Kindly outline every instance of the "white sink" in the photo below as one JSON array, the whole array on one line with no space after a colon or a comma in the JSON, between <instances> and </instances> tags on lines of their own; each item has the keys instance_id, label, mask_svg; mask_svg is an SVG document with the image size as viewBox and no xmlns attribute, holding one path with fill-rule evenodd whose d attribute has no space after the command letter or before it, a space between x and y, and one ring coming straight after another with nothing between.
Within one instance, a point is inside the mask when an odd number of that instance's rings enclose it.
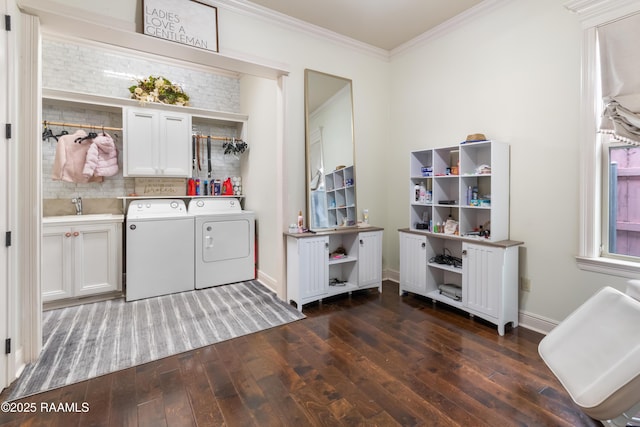
<instances>
[{"instance_id":1,"label":"white sink","mask_svg":"<svg viewBox=\"0 0 640 427\"><path fill-rule=\"evenodd\" d=\"M51 216L43 218L43 223L47 224L60 223L77 223L100 222L123 222L125 216L121 214L84 214L82 215L73 215Z\"/></svg>"}]
</instances>

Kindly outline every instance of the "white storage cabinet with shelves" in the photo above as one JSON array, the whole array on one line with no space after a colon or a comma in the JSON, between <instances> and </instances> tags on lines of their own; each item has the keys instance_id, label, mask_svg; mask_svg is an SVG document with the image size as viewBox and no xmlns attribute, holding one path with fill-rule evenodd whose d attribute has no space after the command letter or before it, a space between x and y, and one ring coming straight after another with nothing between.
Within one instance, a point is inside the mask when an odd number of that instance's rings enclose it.
<instances>
[{"instance_id":1,"label":"white storage cabinet with shelves","mask_svg":"<svg viewBox=\"0 0 640 427\"><path fill-rule=\"evenodd\" d=\"M400 230L400 293L412 292L451 305L496 324L500 335L504 335L505 325L510 323L516 328L518 321L518 247L522 242L509 240L509 145L492 141L485 141L448 147L414 151L410 155L410 228ZM457 233L445 234L442 229L449 218L457 222ZM441 292L440 285L453 285L461 291L454 297Z\"/></svg>"},{"instance_id":2,"label":"white storage cabinet with shelves","mask_svg":"<svg viewBox=\"0 0 640 427\"><path fill-rule=\"evenodd\" d=\"M354 170L353 166L348 166L326 174L325 178L327 195L327 200L329 223L328 227L335 227L347 225L355 225L357 220L355 184L354 177Z\"/></svg>"},{"instance_id":3,"label":"white storage cabinet with shelves","mask_svg":"<svg viewBox=\"0 0 640 427\"><path fill-rule=\"evenodd\" d=\"M300 234L287 232L287 302L296 302L297 308L301 311L304 304L321 300L328 297L361 289L376 288L381 292L382 280L382 229L375 227L368 227L365 232L360 228L319 233L315 234L309 233ZM343 256L330 256L342 247L347 254Z\"/></svg>"},{"instance_id":4,"label":"white storage cabinet with shelves","mask_svg":"<svg viewBox=\"0 0 640 427\"><path fill-rule=\"evenodd\" d=\"M511 323L514 328L518 326L518 248L522 242L508 240L493 242L486 239L473 241L469 239L439 236L435 234L428 234L418 230L402 229L400 233L400 295L410 292L453 306L497 325L499 334L504 336L506 324ZM443 284L455 285L461 289L461 299L456 299L441 293L439 286ZM434 258L443 253L459 259L461 264L438 263Z\"/></svg>"},{"instance_id":5,"label":"white storage cabinet with shelves","mask_svg":"<svg viewBox=\"0 0 640 427\"><path fill-rule=\"evenodd\" d=\"M42 297L44 302L76 297L80 297L121 290L122 215L111 220L84 222L69 221L65 222L53 217L43 220L42 247Z\"/></svg>"}]
</instances>

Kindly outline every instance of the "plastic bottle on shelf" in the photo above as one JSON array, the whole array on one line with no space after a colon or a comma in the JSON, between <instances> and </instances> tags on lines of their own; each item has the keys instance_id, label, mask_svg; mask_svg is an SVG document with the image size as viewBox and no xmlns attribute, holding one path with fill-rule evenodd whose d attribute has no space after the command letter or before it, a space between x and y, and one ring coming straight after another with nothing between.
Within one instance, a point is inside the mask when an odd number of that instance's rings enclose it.
<instances>
[{"instance_id":1,"label":"plastic bottle on shelf","mask_svg":"<svg viewBox=\"0 0 640 427\"><path fill-rule=\"evenodd\" d=\"M363 222L366 224L370 223L369 222L369 213L368 209L364 209L363 212Z\"/></svg>"},{"instance_id":2,"label":"plastic bottle on shelf","mask_svg":"<svg viewBox=\"0 0 640 427\"><path fill-rule=\"evenodd\" d=\"M422 182L419 187L419 192L420 196L419 197L419 202L424 204L425 202L426 204L426 188L424 184Z\"/></svg>"},{"instance_id":3,"label":"plastic bottle on shelf","mask_svg":"<svg viewBox=\"0 0 640 427\"><path fill-rule=\"evenodd\" d=\"M300 210L298 215L297 222L298 229L298 233L302 233L303 231L303 222L304 220L302 215L302 211Z\"/></svg>"},{"instance_id":4,"label":"plastic bottle on shelf","mask_svg":"<svg viewBox=\"0 0 640 427\"><path fill-rule=\"evenodd\" d=\"M420 187L417 183L414 188L415 192L414 201L417 202L420 200Z\"/></svg>"}]
</instances>

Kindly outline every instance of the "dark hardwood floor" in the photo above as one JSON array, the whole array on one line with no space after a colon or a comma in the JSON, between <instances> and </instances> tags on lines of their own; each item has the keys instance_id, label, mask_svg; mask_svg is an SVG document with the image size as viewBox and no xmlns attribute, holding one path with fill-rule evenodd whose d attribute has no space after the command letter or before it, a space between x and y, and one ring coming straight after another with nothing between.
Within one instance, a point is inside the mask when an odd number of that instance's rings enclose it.
<instances>
[{"instance_id":1,"label":"dark hardwood floor","mask_svg":"<svg viewBox=\"0 0 640 427\"><path fill-rule=\"evenodd\" d=\"M410 295L399 297L397 284L385 281L382 295L375 290L339 297L305 307L306 319L258 333L238 338L37 395L18 401L38 408L34 413L0 413L0 426L274 426L343 426L448 425L483 426L596 426L600 424L581 413L538 356L537 347L542 335L520 327L508 330L504 337L499 336L494 326L426 299ZM69 413L41 410L43 401L48 409L60 409L62 403L77 411Z\"/></svg>"}]
</instances>

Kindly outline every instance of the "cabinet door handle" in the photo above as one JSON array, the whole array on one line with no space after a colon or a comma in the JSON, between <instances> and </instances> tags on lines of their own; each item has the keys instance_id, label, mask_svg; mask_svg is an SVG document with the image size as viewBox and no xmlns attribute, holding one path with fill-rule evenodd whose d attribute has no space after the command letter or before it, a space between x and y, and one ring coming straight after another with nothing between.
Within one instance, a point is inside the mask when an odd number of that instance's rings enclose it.
<instances>
[{"instance_id":1,"label":"cabinet door handle","mask_svg":"<svg viewBox=\"0 0 640 427\"><path fill-rule=\"evenodd\" d=\"M467 250L463 250L462 253L463 256L466 256L467 254Z\"/></svg>"},{"instance_id":2,"label":"cabinet door handle","mask_svg":"<svg viewBox=\"0 0 640 427\"><path fill-rule=\"evenodd\" d=\"M66 232L65 235L65 237L71 237L71 232Z\"/></svg>"},{"instance_id":3,"label":"cabinet door handle","mask_svg":"<svg viewBox=\"0 0 640 427\"><path fill-rule=\"evenodd\" d=\"M426 243L424 242L421 243L421 248L424 248L422 249L426 248Z\"/></svg>"},{"instance_id":4,"label":"cabinet door handle","mask_svg":"<svg viewBox=\"0 0 640 427\"><path fill-rule=\"evenodd\" d=\"M76 232L73 233L74 238L75 237L78 237L80 233L76 231Z\"/></svg>"}]
</instances>

